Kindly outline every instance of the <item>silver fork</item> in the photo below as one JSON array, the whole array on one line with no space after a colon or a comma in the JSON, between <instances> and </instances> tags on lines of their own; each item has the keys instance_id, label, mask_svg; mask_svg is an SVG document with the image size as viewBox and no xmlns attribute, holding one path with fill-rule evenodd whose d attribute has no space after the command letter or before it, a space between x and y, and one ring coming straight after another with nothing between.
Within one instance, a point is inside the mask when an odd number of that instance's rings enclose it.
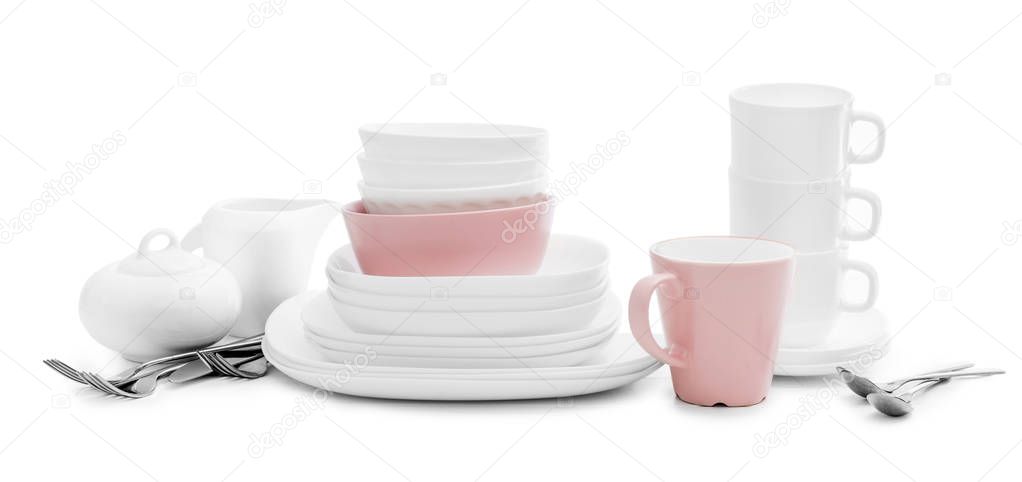
<instances>
[{"instance_id":1,"label":"silver fork","mask_svg":"<svg viewBox=\"0 0 1022 482\"><path fill-rule=\"evenodd\" d=\"M128 398L143 398L152 394L155 390L159 378L169 374L183 366L185 362L174 365L153 371L138 379L129 390L125 390L94 373L86 372L77 372L90 386L107 394Z\"/></svg>"},{"instance_id":2,"label":"silver fork","mask_svg":"<svg viewBox=\"0 0 1022 482\"><path fill-rule=\"evenodd\" d=\"M234 365L229 362L218 353L200 353L199 356L212 370L222 375L240 378L252 379L262 377L265 373L265 365L261 365L261 369L257 371L253 371L241 369L241 366L263 358L262 354L252 356L241 361Z\"/></svg>"},{"instance_id":3,"label":"silver fork","mask_svg":"<svg viewBox=\"0 0 1022 482\"><path fill-rule=\"evenodd\" d=\"M134 367L129 368L106 381L113 385L121 385L137 380L142 372L152 367L180 361L185 361L194 359L204 352L215 352L259 346L262 340L262 334L227 344L209 347L204 349L172 355L148 361ZM82 372L57 359L46 359L43 363L62 375L78 383L90 384L85 378L80 376Z\"/></svg>"}]
</instances>

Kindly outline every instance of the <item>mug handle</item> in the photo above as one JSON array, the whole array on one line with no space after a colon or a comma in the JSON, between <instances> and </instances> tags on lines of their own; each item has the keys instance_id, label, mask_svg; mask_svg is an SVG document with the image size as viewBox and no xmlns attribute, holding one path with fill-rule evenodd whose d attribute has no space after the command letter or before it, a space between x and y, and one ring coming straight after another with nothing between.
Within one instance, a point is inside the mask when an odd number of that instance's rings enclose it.
<instances>
[{"instance_id":1,"label":"mug handle","mask_svg":"<svg viewBox=\"0 0 1022 482\"><path fill-rule=\"evenodd\" d=\"M865 262L850 260L844 260L842 263L842 273L849 271L853 271L861 273L867 278L868 284L867 297L860 302L854 303L848 303L842 299L840 306L842 311L851 312L861 312L872 308L876 301L878 294L878 277L877 273L873 267Z\"/></svg>"},{"instance_id":2,"label":"mug handle","mask_svg":"<svg viewBox=\"0 0 1022 482\"><path fill-rule=\"evenodd\" d=\"M850 123L863 122L873 124L877 130L877 135L874 141L875 146L872 150L862 153L856 153L852 152L850 146L848 152L848 164L866 164L874 162L880 157L884 150L886 139L886 130L885 125L881 117L873 113L864 111L852 111L850 118Z\"/></svg>"},{"instance_id":3,"label":"mug handle","mask_svg":"<svg viewBox=\"0 0 1022 482\"><path fill-rule=\"evenodd\" d=\"M202 247L202 239L201 230L202 224L200 223L190 229L186 235L181 240L180 245L183 250L192 252Z\"/></svg>"},{"instance_id":4,"label":"mug handle","mask_svg":"<svg viewBox=\"0 0 1022 482\"><path fill-rule=\"evenodd\" d=\"M870 220L870 225L865 230L856 230L850 229L846 222L843 228L840 236L842 240L853 241L862 241L874 237L879 226L882 213L882 206L879 197L871 191L855 188L848 188L845 193L845 199L858 199L864 201L869 205L871 213Z\"/></svg>"},{"instance_id":5,"label":"mug handle","mask_svg":"<svg viewBox=\"0 0 1022 482\"><path fill-rule=\"evenodd\" d=\"M658 273L646 277L637 282L632 291L629 303L629 324L633 335L641 347L656 359L673 367L687 367L687 353L680 356L670 353L659 345L654 338L649 325L649 305L653 294L658 286L666 282L679 281L675 276L669 273Z\"/></svg>"}]
</instances>

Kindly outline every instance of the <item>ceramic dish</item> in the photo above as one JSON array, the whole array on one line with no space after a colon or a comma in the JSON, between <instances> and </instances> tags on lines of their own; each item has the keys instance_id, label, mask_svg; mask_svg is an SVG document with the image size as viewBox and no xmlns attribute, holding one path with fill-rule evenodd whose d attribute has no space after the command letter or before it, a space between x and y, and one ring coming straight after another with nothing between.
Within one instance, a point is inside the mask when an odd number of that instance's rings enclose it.
<instances>
[{"instance_id":1,"label":"ceramic dish","mask_svg":"<svg viewBox=\"0 0 1022 482\"><path fill-rule=\"evenodd\" d=\"M544 129L524 126L462 123L434 123L428 124L406 123L402 124L370 124L362 126L359 131L366 155L369 159L401 160L427 162L439 161L480 162L522 159L545 159L548 151L548 132Z\"/></svg>"},{"instance_id":2,"label":"ceramic dish","mask_svg":"<svg viewBox=\"0 0 1022 482\"><path fill-rule=\"evenodd\" d=\"M306 302L302 310L302 317L305 330L323 339L376 347L417 348L444 350L466 350L465 353L476 353L470 350L492 350L496 347L501 347L515 354L526 356L554 352L550 347L592 337L616 329L621 316L621 307L614 303L606 303L601 310L585 328L575 331L570 331L556 334L514 337L471 337L409 336L390 334L371 334L354 332L334 311L327 292L318 292Z\"/></svg>"},{"instance_id":3,"label":"ceramic dish","mask_svg":"<svg viewBox=\"0 0 1022 482\"><path fill-rule=\"evenodd\" d=\"M380 378L387 377L425 379L492 380L534 380L538 377L548 380L609 377L632 374L660 364L645 353L629 335L616 334L613 339L597 357L581 365L545 368L468 369L374 366L368 353L355 358L352 364L341 364L327 361L305 336L301 314L303 306L315 297L318 293L307 293L292 298L281 304L270 317L267 323L263 349L267 354L273 353L282 364L307 370Z\"/></svg>"},{"instance_id":4,"label":"ceramic dish","mask_svg":"<svg viewBox=\"0 0 1022 482\"><path fill-rule=\"evenodd\" d=\"M816 376L833 374L836 367L842 365L850 365L871 364L886 354L889 343L890 323L883 313L874 308L865 312L857 313L845 313L839 316L827 340L819 345L802 348L791 348L779 347L774 370L775 375L790 376Z\"/></svg>"},{"instance_id":5,"label":"ceramic dish","mask_svg":"<svg viewBox=\"0 0 1022 482\"><path fill-rule=\"evenodd\" d=\"M357 291L389 295L417 297L428 296L433 298L444 296L449 298L470 297L532 297L564 295L593 288L601 283L607 276L609 252L603 243L595 239L572 235L556 234L551 237L542 262L535 274L508 276L444 276L410 277L377 276L364 274L350 246L342 247L331 256L327 268L332 284Z\"/></svg>"},{"instance_id":6,"label":"ceramic dish","mask_svg":"<svg viewBox=\"0 0 1022 482\"><path fill-rule=\"evenodd\" d=\"M591 347L615 332L618 328L617 317L603 317L612 319L611 323L600 321L599 325L572 332L574 336L557 341L539 344L523 344L514 337L451 337L455 340L462 339L484 340L488 345L472 345L450 344L441 346L431 345L409 345L391 344L392 338L402 338L396 335L383 339L381 344L359 342L359 335L349 329L344 321L334 313L326 296L318 295L306 303L302 310L302 319L306 337L325 349L356 354L365 352L368 347L378 354L409 357L464 358L521 358L556 355ZM317 326L325 326L330 328L334 336L325 335L317 331ZM605 311L609 313L618 313L617 309L608 305ZM514 344L505 344L510 339Z\"/></svg>"},{"instance_id":7,"label":"ceramic dish","mask_svg":"<svg viewBox=\"0 0 1022 482\"><path fill-rule=\"evenodd\" d=\"M577 365L587 360L602 350L603 346L614 333L608 332L586 346L562 352L533 356L515 356L491 357L455 356L426 356L402 355L388 354L376 347L364 346L349 351L337 349L319 342L314 336L306 336L327 360L338 363L352 363L359 356L367 353L366 349L371 349L373 354L372 364L379 366L415 367L430 368L533 368L567 366Z\"/></svg>"},{"instance_id":8,"label":"ceramic dish","mask_svg":"<svg viewBox=\"0 0 1022 482\"><path fill-rule=\"evenodd\" d=\"M347 230L359 265L365 273L389 278L407 276L414 277L531 274L536 272L542 264L549 239L553 218L553 206L548 200L537 203L512 208L441 214L395 215L367 214L361 201L349 204L342 209Z\"/></svg>"},{"instance_id":9,"label":"ceramic dish","mask_svg":"<svg viewBox=\"0 0 1022 482\"><path fill-rule=\"evenodd\" d=\"M606 303L619 303L615 296L609 293L604 297L585 303L558 309L526 311L455 312L392 311L368 308L345 304L331 297L334 310L346 324L354 330L363 333L428 336L522 336L552 334L579 330L589 325Z\"/></svg>"},{"instance_id":10,"label":"ceramic dish","mask_svg":"<svg viewBox=\"0 0 1022 482\"><path fill-rule=\"evenodd\" d=\"M523 379L487 379L399 377L377 377L361 373L354 376L335 370L317 370L289 365L274 350L266 350L265 354L270 363L285 375L301 383L320 389L347 395L373 398L441 401L479 401L535 399L572 397L601 392L626 386L647 376L657 369L659 365L651 365L639 371L616 376L597 376L590 378L544 379L536 377Z\"/></svg>"},{"instance_id":11,"label":"ceramic dish","mask_svg":"<svg viewBox=\"0 0 1022 482\"><path fill-rule=\"evenodd\" d=\"M390 214L394 215L452 213L497 209L520 206L537 203L546 197L545 192L548 185L548 178L544 175L539 177L510 183L470 187L437 189L431 188L407 189L376 186L360 181L357 185L368 212L372 214Z\"/></svg>"},{"instance_id":12,"label":"ceramic dish","mask_svg":"<svg viewBox=\"0 0 1022 482\"><path fill-rule=\"evenodd\" d=\"M390 188L409 189L437 189L466 188L497 185L519 182L543 177L546 173L545 159L528 159L488 162L436 162L426 163L411 161L371 160L363 154L358 154L358 161L363 180L367 185Z\"/></svg>"},{"instance_id":13,"label":"ceramic dish","mask_svg":"<svg viewBox=\"0 0 1022 482\"><path fill-rule=\"evenodd\" d=\"M559 309L593 301L599 298L606 292L609 281L605 279L598 285L589 289L563 295L528 297L516 296L494 297L446 297L441 294L437 294L431 297L427 294L418 297L374 294L350 289L337 285L331 279L329 290L331 296L339 302L349 305L367 308L394 311L446 312L507 311L526 311Z\"/></svg>"}]
</instances>

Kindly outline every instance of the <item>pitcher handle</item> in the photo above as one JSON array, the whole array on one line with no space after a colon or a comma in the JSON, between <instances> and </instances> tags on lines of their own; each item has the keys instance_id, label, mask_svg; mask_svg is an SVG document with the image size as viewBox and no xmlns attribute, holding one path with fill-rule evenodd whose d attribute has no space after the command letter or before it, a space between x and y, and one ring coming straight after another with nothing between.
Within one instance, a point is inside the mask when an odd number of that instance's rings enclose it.
<instances>
[{"instance_id":1,"label":"pitcher handle","mask_svg":"<svg viewBox=\"0 0 1022 482\"><path fill-rule=\"evenodd\" d=\"M655 358L673 367L685 367L689 364L687 352L676 354L670 352L659 345L653 336L650 328L649 307L652 295L658 286L666 282L680 282L672 273L658 273L646 277L637 282L632 291L629 303L629 322L632 334L642 348Z\"/></svg>"}]
</instances>

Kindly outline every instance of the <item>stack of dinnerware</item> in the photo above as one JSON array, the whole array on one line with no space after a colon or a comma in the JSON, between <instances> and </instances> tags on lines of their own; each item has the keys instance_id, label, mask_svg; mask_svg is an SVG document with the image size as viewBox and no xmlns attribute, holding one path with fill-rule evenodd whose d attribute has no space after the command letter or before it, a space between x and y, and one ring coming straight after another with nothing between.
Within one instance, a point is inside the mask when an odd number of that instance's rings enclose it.
<instances>
[{"instance_id":1,"label":"stack of dinnerware","mask_svg":"<svg viewBox=\"0 0 1022 482\"><path fill-rule=\"evenodd\" d=\"M370 124L359 129L365 151L357 157L363 180L358 184L367 212L374 214L413 214L459 212L511 207L533 204L543 200L548 181L546 168L548 137L547 130L524 126L477 124Z\"/></svg>"},{"instance_id":2,"label":"stack of dinnerware","mask_svg":"<svg viewBox=\"0 0 1022 482\"><path fill-rule=\"evenodd\" d=\"M544 129L520 126L477 124L385 124L363 126L360 130L365 152L358 156L363 179L358 184L363 200L345 206L342 211L357 260L365 273L384 276L454 276L534 273L542 261L553 218L553 208L545 192L548 181L546 168L548 135Z\"/></svg>"},{"instance_id":3,"label":"stack of dinnerware","mask_svg":"<svg viewBox=\"0 0 1022 482\"><path fill-rule=\"evenodd\" d=\"M485 400L574 396L611 389L635 382L661 364L638 348L629 335L616 335L623 315L620 301L609 292L607 247L599 241L577 236L551 235L552 205L546 196L547 131L531 127L451 124L396 124L361 128L365 152L359 159L364 181L359 184L363 199L341 208L352 244L333 253L326 268L328 290L297 296L280 305L267 322L263 348L269 361L292 378L329 391L372 397L443 400Z\"/></svg>"},{"instance_id":4,"label":"stack of dinnerware","mask_svg":"<svg viewBox=\"0 0 1022 482\"><path fill-rule=\"evenodd\" d=\"M731 234L775 240L791 245L796 251L794 281L782 328L778 361L780 374L784 368L782 359L812 359L822 365L821 358L811 356L818 348L842 343L830 336L848 332L841 324L860 323L862 316L848 316L849 313L872 313L873 318L883 318L872 309L877 296L878 286L876 271L867 263L847 259L848 243L873 238L880 220L881 208L879 197L869 191L852 187L849 182L849 165L875 162L883 151L885 136L884 124L877 115L852 109L853 96L846 91L830 86L804 84L766 84L743 87L733 91L730 97L732 124L732 163L729 171ZM853 153L848 144L850 126L859 121L874 125L878 132L872 148L864 153ZM861 300L845 300L844 281L847 273L857 273L868 281L867 293ZM870 225L862 227L848 219L846 206L851 200L866 204L871 212ZM799 366L791 371L805 372L805 367Z\"/></svg>"},{"instance_id":5,"label":"stack of dinnerware","mask_svg":"<svg viewBox=\"0 0 1022 482\"><path fill-rule=\"evenodd\" d=\"M552 237L544 263L534 275L507 275L455 277L405 277L375 276L362 273L350 245L333 253L327 266L328 290L296 297L281 305L268 320L264 349L269 359L286 374L305 383L336 392L373 397L448 400L532 398L578 395L616 388L644 377L660 364L637 347L627 335L616 334L623 314L619 300L608 291L608 251L601 242L579 236L559 235Z\"/></svg>"}]
</instances>

